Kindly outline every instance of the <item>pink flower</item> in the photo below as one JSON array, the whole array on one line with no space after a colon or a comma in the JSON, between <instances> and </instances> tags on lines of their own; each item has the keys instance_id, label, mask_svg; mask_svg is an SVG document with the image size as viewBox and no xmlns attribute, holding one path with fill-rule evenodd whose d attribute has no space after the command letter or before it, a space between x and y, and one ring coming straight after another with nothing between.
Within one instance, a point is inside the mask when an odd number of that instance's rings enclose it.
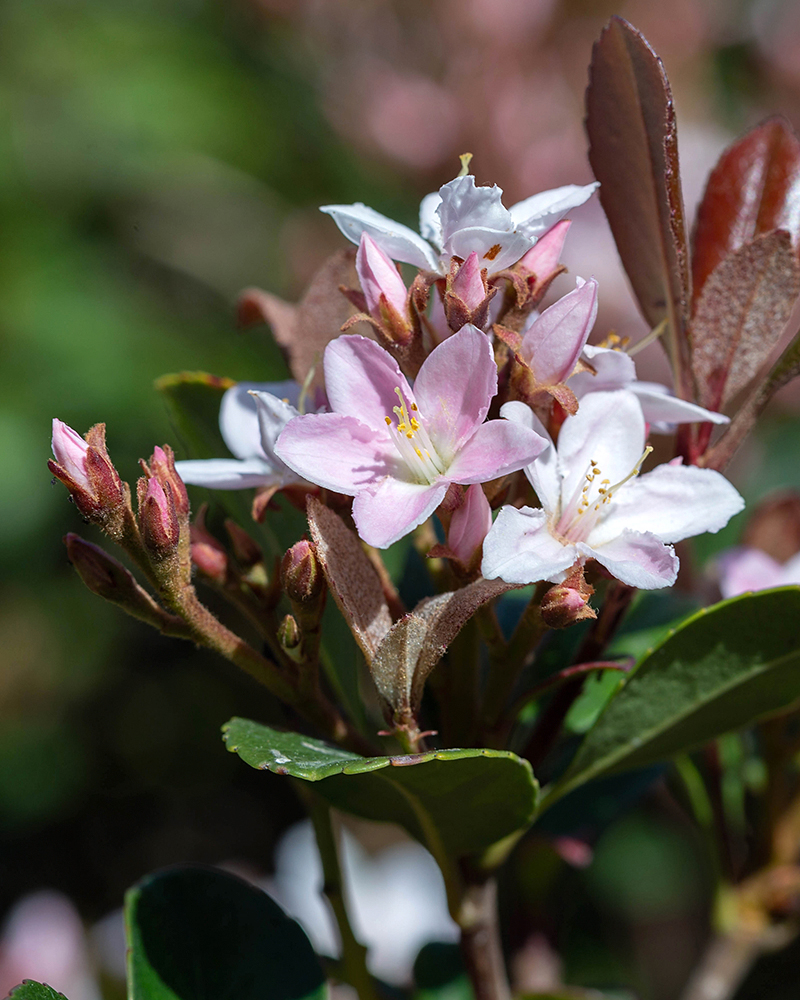
<instances>
[{"instance_id":1,"label":"pink flower","mask_svg":"<svg viewBox=\"0 0 800 1000\"><path fill-rule=\"evenodd\" d=\"M591 332L597 313L597 282L593 277L586 281L577 277L577 287L534 318L523 332L519 355L532 372L538 385L555 385L562 382L570 376Z\"/></svg>"},{"instance_id":2,"label":"pink flower","mask_svg":"<svg viewBox=\"0 0 800 1000\"><path fill-rule=\"evenodd\" d=\"M287 423L274 449L279 458L302 477L323 487L354 497L353 514L360 537L370 544L385 548L428 518L440 504L450 483L469 484L489 481L524 467L547 445L533 429L501 419L484 422L497 387L497 371L489 338L474 326L466 326L435 349L423 363L412 389L393 358L376 343L360 336L341 336L327 346L324 359L326 389L332 413L303 415Z\"/></svg>"},{"instance_id":3,"label":"pink flower","mask_svg":"<svg viewBox=\"0 0 800 1000\"><path fill-rule=\"evenodd\" d=\"M748 592L795 584L800 584L800 552L793 555L787 562L782 564L760 549L745 546L728 550L719 557L717 564L720 580L720 590L724 598L730 598Z\"/></svg>"}]
</instances>

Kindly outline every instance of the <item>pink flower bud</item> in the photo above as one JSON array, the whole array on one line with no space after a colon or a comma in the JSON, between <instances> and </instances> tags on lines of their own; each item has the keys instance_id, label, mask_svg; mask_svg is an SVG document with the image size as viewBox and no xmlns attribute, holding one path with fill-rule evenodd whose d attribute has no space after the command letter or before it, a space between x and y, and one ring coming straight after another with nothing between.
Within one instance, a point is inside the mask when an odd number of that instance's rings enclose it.
<instances>
[{"instance_id":1,"label":"pink flower bud","mask_svg":"<svg viewBox=\"0 0 800 1000\"><path fill-rule=\"evenodd\" d=\"M168 482L165 489L154 476L148 479L139 481L139 524L145 546L153 556L160 559L169 556L177 550L180 534L180 528L171 486Z\"/></svg>"},{"instance_id":2,"label":"pink flower bud","mask_svg":"<svg viewBox=\"0 0 800 1000\"><path fill-rule=\"evenodd\" d=\"M460 298L469 310L473 312L481 306L487 294L487 289L485 281L485 270L481 269L477 252L473 251L462 264L452 280L449 291Z\"/></svg>"},{"instance_id":3,"label":"pink flower bud","mask_svg":"<svg viewBox=\"0 0 800 1000\"><path fill-rule=\"evenodd\" d=\"M190 525L190 553L192 562L202 574L210 580L221 585L225 583L227 578L228 560L227 554L224 548L220 543L205 527L205 512L208 506L204 504L198 513L196 521Z\"/></svg>"},{"instance_id":4,"label":"pink flower bud","mask_svg":"<svg viewBox=\"0 0 800 1000\"><path fill-rule=\"evenodd\" d=\"M448 547L460 562L468 566L482 544L485 537L492 525L491 508L480 484L473 484L467 489L463 504L452 515L448 535Z\"/></svg>"},{"instance_id":5,"label":"pink flower bud","mask_svg":"<svg viewBox=\"0 0 800 1000\"><path fill-rule=\"evenodd\" d=\"M281 579L286 594L293 603L306 604L317 600L323 591L325 581L322 569L313 546L308 540L301 540L288 549L283 558L281 566Z\"/></svg>"},{"instance_id":6,"label":"pink flower bud","mask_svg":"<svg viewBox=\"0 0 800 1000\"><path fill-rule=\"evenodd\" d=\"M401 320L405 320L407 295L407 289L394 263L367 233L362 233L361 240L356 256L356 269L369 312L377 319L388 322L390 318L389 309L393 310Z\"/></svg>"},{"instance_id":7,"label":"pink flower bud","mask_svg":"<svg viewBox=\"0 0 800 1000\"><path fill-rule=\"evenodd\" d=\"M568 231L571 225L571 220L562 220L546 232L537 242L521 259L518 266L534 274L540 283L544 281L560 268L560 259Z\"/></svg>"},{"instance_id":8,"label":"pink flower bud","mask_svg":"<svg viewBox=\"0 0 800 1000\"><path fill-rule=\"evenodd\" d=\"M56 461L74 482L88 491L92 491L88 477L86 466L86 458L89 446L85 440L73 429L58 419L52 419L52 450Z\"/></svg>"},{"instance_id":9,"label":"pink flower bud","mask_svg":"<svg viewBox=\"0 0 800 1000\"><path fill-rule=\"evenodd\" d=\"M165 444L164 448L156 446L149 463L149 474L154 477L164 486L170 483L177 513L181 515L188 515L190 509L188 495L185 485L175 469L175 463L174 454L170 446Z\"/></svg>"},{"instance_id":10,"label":"pink flower bud","mask_svg":"<svg viewBox=\"0 0 800 1000\"><path fill-rule=\"evenodd\" d=\"M251 538L249 534L234 521L226 518L224 525L230 539L234 555L239 564L243 569L248 570L264 561L263 552L257 543Z\"/></svg>"}]
</instances>

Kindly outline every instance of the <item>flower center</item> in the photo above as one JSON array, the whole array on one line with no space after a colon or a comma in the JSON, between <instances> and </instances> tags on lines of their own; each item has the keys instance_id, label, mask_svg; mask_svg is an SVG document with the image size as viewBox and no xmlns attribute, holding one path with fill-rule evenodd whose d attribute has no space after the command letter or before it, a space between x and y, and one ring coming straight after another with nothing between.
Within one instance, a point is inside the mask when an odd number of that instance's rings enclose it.
<instances>
[{"instance_id":1,"label":"flower center","mask_svg":"<svg viewBox=\"0 0 800 1000\"><path fill-rule=\"evenodd\" d=\"M611 503L613 497L619 489L638 475L645 460L653 450L653 446L648 445L629 473L613 486L607 478L600 479L602 472L597 462L592 459L582 483L562 510L562 514L555 528L555 533L567 542L585 541L602 516L604 511ZM593 489L594 483L599 479L599 484Z\"/></svg>"},{"instance_id":2,"label":"flower center","mask_svg":"<svg viewBox=\"0 0 800 1000\"><path fill-rule=\"evenodd\" d=\"M401 404L392 408L397 420L396 425L390 416L385 417L386 424L393 432L391 436L398 451L417 481L421 483L433 483L445 470L445 466L437 452L427 432L420 422L417 404L412 402L408 408L400 388L396 386L395 391Z\"/></svg>"}]
</instances>

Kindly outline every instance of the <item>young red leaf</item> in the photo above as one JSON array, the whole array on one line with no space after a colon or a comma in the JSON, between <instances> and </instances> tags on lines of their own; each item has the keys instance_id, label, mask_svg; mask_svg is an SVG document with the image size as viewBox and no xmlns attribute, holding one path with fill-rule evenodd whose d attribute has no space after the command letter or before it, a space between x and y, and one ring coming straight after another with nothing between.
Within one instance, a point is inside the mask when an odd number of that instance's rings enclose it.
<instances>
[{"instance_id":1,"label":"young red leaf","mask_svg":"<svg viewBox=\"0 0 800 1000\"><path fill-rule=\"evenodd\" d=\"M688 356L684 333L690 289L690 279L678 159L676 123L671 92L663 65L644 37L622 18L613 17L594 46L587 96L587 131L590 142L589 159L600 186L600 197L625 268L645 319L654 327L667 316L671 327L666 346L671 356L678 394L689 397Z\"/></svg>"},{"instance_id":2,"label":"young red leaf","mask_svg":"<svg viewBox=\"0 0 800 1000\"><path fill-rule=\"evenodd\" d=\"M707 281L698 300L691 326L691 362L697 390L697 400L702 406L718 411L755 376L780 338L800 289L800 266L793 251L789 234L780 230L759 237L730 254L719 264Z\"/></svg>"},{"instance_id":3,"label":"young red leaf","mask_svg":"<svg viewBox=\"0 0 800 1000\"><path fill-rule=\"evenodd\" d=\"M698 211L693 238L693 295L696 302L707 279L727 255L758 236L776 229L785 229L790 233L796 249L800 235L800 143L788 123L777 116L768 120L753 129L726 150L711 173Z\"/></svg>"}]
</instances>

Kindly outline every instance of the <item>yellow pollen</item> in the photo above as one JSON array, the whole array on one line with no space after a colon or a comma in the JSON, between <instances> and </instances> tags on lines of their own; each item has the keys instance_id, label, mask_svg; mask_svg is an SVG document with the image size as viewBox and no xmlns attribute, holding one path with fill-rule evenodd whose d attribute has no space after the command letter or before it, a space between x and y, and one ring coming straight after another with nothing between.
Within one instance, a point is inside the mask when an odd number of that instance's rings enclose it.
<instances>
[{"instance_id":1,"label":"yellow pollen","mask_svg":"<svg viewBox=\"0 0 800 1000\"><path fill-rule=\"evenodd\" d=\"M391 418L388 416L386 416L385 419L387 426L391 426L392 420L391 422Z\"/></svg>"},{"instance_id":2,"label":"yellow pollen","mask_svg":"<svg viewBox=\"0 0 800 1000\"><path fill-rule=\"evenodd\" d=\"M410 408L414 411L418 411L418 409L417 404L412 402Z\"/></svg>"}]
</instances>

